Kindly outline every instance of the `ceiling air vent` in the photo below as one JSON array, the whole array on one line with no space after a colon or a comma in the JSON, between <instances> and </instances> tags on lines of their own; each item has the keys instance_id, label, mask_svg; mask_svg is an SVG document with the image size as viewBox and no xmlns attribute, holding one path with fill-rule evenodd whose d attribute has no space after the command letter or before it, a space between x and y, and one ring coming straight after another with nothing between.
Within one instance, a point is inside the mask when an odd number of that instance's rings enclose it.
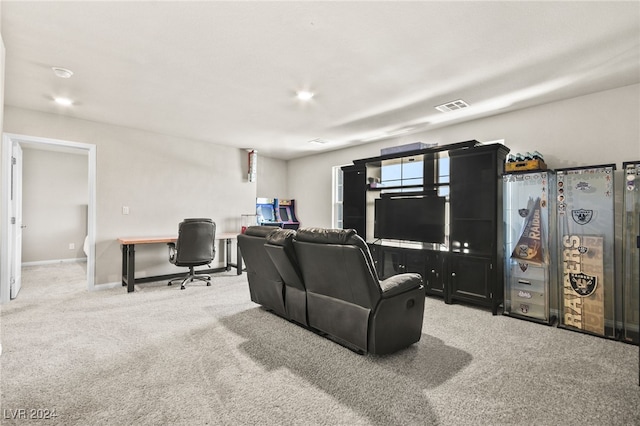
<instances>
[{"instance_id":1,"label":"ceiling air vent","mask_svg":"<svg viewBox=\"0 0 640 426\"><path fill-rule=\"evenodd\" d=\"M449 112L469 107L469 105L464 101L460 99L452 101L437 106L435 107L438 111L443 112Z\"/></svg>"}]
</instances>

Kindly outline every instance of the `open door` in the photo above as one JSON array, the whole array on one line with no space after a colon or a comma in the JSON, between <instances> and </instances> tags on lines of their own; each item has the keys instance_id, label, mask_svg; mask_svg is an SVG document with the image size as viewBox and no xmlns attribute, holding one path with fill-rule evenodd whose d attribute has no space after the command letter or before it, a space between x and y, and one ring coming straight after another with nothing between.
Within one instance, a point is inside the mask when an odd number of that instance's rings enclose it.
<instances>
[{"instance_id":1,"label":"open door","mask_svg":"<svg viewBox=\"0 0 640 426\"><path fill-rule=\"evenodd\" d=\"M11 165L11 188L10 201L11 223L10 232L11 238L9 254L10 258L9 262L10 268L10 299L16 298L21 288L22 238L22 231L23 227L22 220L22 165L23 155L21 146L17 142L13 142Z\"/></svg>"},{"instance_id":2,"label":"open door","mask_svg":"<svg viewBox=\"0 0 640 426\"><path fill-rule=\"evenodd\" d=\"M19 293L21 281L22 245L22 147L37 147L41 149L63 150L74 149L87 154L88 164L88 197L87 220L87 290L92 291L95 286L96 194L96 145L23 135L2 133L0 180L1 184L0 199L0 304L7 303Z\"/></svg>"}]
</instances>

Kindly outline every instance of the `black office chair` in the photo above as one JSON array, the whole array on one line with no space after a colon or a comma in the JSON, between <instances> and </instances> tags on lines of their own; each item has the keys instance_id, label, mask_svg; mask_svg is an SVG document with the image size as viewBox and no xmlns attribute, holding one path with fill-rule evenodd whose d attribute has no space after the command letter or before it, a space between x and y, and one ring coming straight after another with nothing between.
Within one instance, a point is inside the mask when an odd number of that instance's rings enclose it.
<instances>
[{"instance_id":1,"label":"black office chair","mask_svg":"<svg viewBox=\"0 0 640 426\"><path fill-rule=\"evenodd\" d=\"M200 280L204 281L210 286L211 275L196 274L194 267L203 265L207 265L211 263L215 256L215 237L216 225L211 219L199 218L185 219L179 225L179 231L176 243L168 243L169 249L169 261L179 267L189 267L189 272L186 277L177 279L170 280L167 285L171 286L176 281L181 280L181 289L185 290L185 284L194 280Z\"/></svg>"}]
</instances>

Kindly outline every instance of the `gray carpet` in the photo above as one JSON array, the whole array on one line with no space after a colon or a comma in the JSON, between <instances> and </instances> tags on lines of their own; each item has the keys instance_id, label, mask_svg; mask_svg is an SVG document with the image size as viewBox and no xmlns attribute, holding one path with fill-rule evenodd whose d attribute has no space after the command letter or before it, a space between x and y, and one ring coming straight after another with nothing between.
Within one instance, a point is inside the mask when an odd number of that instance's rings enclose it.
<instances>
[{"instance_id":1,"label":"gray carpet","mask_svg":"<svg viewBox=\"0 0 640 426\"><path fill-rule=\"evenodd\" d=\"M1 424L120 425L606 425L639 425L638 347L502 316L494 316L487 310L461 305L446 305L438 298L427 298L421 342L394 355L382 357L360 355L261 309L250 301L245 275L237 277L235 272L216 274L211 288L197 282L183 291L160 282L138 285L135 293L127 294L124 287L88 293L82 278L84 265L25 267L23 288L17 300L2 306L1 405ZM47 414L55 410L54 420L29 419Z\"/></svg>"}]
</instances>

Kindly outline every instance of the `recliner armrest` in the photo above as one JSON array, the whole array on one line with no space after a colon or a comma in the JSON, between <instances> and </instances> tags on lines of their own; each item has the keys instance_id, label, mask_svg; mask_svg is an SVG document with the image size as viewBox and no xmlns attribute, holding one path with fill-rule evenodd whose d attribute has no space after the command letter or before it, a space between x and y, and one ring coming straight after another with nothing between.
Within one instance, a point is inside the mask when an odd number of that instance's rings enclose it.
<instances>
[{"instance_id":1,"label":"recliner armrest","mask_svg":"<svg viewBox=\"0 0 640 426\"><path fill-rule=\"evenodd\" d=\"M422 275L415 273L403 273L388 278L380 282L380 286L382 291L382 298L387 298L418 288L422 285Z\"/></svg>"}]
</instances>

